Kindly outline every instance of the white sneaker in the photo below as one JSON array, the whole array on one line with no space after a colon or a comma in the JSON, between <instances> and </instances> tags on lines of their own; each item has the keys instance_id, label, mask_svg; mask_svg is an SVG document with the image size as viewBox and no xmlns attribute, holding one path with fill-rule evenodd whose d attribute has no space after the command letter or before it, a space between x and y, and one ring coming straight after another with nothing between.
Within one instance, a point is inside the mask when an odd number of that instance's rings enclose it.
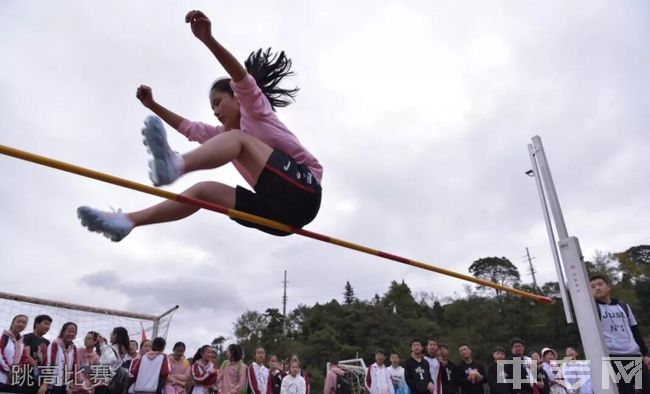
<instances>
[{"instance_id":1,"label":"white sneaker","mask_svg":"<svg viewBox=\"0 0 650 394\"><path fill-rule=\"evenodd\" d=\"M149 175L154 186L159 186L171 184L182 175L183 167L183 159L178 153L171 150L166 139L166 133L162 121L157 116L149 116L144 120L145 127L141 130L144 137L143 142L148 148L153 157L149 163L150 170Z\"/></svg>"},{"instance_id":2,"label":"white sneaker","mask_svg":"<svg viewBox=\"0 0 650 394\"><path fill-rule=\"evenodd\" d=\"M91 231L101 233L108 238L115 242L118 242L128 235L134 227L134 223L120 210L113 212L100 211L91 207L83 206L77 209L77 215L81 220L81 224L86 227Z\"/></svg>"}]
</instances>

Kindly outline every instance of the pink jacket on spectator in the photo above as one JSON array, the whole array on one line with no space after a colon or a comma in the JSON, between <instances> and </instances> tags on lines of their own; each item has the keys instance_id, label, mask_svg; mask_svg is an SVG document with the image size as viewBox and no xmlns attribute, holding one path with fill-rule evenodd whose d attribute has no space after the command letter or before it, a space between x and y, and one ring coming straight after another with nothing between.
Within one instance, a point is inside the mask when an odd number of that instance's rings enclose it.
<instances>
[{"instance_id":1,"label":"pink jacket on spectator","mask_svg":"<svg viewBox=\"0 0 650 394\"><path fill-rule=\"evenodd\" d=\"M185 357L181 357L181 359L177 362L173 356L169 356L168 358L170 366L170 374L168 380L171 384L177 394L181 394L185 392L186 385L190 377L191 372L191 368L189 363Z\"/></svg>"},{"instance_id":2,"label":"pink jacket on spectator","mask_svg":"<svg viewBox=\"0 0 650 394\"><path fill-rule=\"evenodd\" d=\"M339 375L344 375L344 371L338 367L335 366L330 368L330 369L327 373L325 380L323 394L335 394L337 386L337 379Z\"/></svg>"}]
</instances>

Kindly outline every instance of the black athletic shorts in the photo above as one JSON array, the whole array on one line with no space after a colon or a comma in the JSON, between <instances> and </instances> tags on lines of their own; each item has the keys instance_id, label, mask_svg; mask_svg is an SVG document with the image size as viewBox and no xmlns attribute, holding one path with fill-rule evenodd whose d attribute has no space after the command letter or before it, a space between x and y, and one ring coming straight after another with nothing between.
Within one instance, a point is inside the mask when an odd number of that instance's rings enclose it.
<instances>
[{"instance_id":1,"label":"black athletic shorts","mask_svg":"<svg viewBox=\"0 0 650 394\"><path fill-rule=\"evenodd\" d=\"M268 160L258 179L253 192L241 186L237 186L236 193L235 209L241 211L273 220L295 227L301 228L312 221L316 216L320 208L322 189L319 183L306 166L298 164L294 159L278 150L274 150ZM255 228L273 235L284 236L292 234L286 232L238 219L232 219L245 226Z\"/></svg>"}]
</instances>

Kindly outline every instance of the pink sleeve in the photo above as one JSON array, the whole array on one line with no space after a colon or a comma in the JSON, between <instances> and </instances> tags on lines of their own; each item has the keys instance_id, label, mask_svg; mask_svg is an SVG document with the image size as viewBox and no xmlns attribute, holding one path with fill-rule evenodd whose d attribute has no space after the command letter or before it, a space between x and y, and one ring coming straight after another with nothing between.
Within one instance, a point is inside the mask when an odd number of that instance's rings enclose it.
<instances>
[{"instance_id":1,"label":"pink sleeve","mask_svg":"<svg viewBox=\"0 0 650 394\"><path fill-rule=\"evenodd\" d=\"M218 134L222 133L224 130L224 126L214 126L210 125L200 122L195 122L185 119L184 119L178 127L178 131L192 141L196 141L202 143L213 137Z\"/></svg>"},{"instance_id":2,"label":"pink sleeve","mask_svg":"<svg viewBox=\"0 0 650 394\"><path fill-rule=\"evenodd\" d=\"M216 384L218 392L222 392L223 394L223 389L225 385L224 383L225 373L225 368L222 363L222 365L219 370L219 372L217 378L217 382Z\"/></svg>"},{"instance_id":3,"label":"pink sleeve","mask_svg":"<svg viewBox=\"0 0 650 394\"><path fill-rule=\"evenodd\" d=\"M240 378L238 384L238 391L242 391L241 390L246 388L247 382L248 367L244 364L242 366L243 370L244 369L243 373L240 373Z\"/></svg>"},{"instance_id":4,"label":"pink sleeve","mask_svg":"<svg viewBox=\"0 0 650 394\"><path fill-rule=\"evenodd\" d=\"M325 383L324 387L323 394L331 394L333 388L332 379L332 373L329 373L332 371L328 371L327 375L326 373Z\"/></svg>"},{"instance_id":5,"label":"pink sleeve","mask_svg":"<svg viewBox=\"0 0 650 394\"><path fill-rule=\"evenodd\" d=\"M371 392L372 382L371 367L368 367L367 370L366 374L365 385L366 391Z\"/></svg>"},{"instance_id":6,"label":"pink sleeve","mask_svg":"<svg viewBox=\"0 0 650 394\"><path fill-rule=\"evenodd\" d=\"M262 116L272 114L272 108L267 98L263 93L252 76L248 72L240 82L231 82L231 86L235 95L241 106L245 111L254 116Z\"/></svg>"},{"instance_id":7,"label":"pink sleeve","mask_svg":"<svg viewBox=\"0 0 650 394\"><path fill-rule=\"evenodd\" d=\"M5 348L8 342L9 338L7 335L3 334L0 340L0 367L5 373L11 372L11 363L7 358L5 354Z\"/></svg>"}]
</instances>

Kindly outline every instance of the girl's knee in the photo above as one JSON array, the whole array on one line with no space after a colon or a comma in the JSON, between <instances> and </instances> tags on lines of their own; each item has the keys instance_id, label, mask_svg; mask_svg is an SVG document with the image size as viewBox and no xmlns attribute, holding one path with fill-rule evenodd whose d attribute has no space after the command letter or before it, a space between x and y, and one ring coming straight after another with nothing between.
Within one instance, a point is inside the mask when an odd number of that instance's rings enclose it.
<instances>
[{"instance_id":1,"label":"girl's knee","mask_svg":"<svg viewBox=\"0 0 650 394\"><path fill-rule=\"evenodd\" d=\"M196 199L217 204L223 206L230 208L234 208L236 199L236 189L222 183L211 181L203 181L193 185L182 194L184 195Z\"/></svg>"},{"instance_id":2,"label":"girl's knee","mask_svg":"<svg viewBox=\"0 0 650 394\"><path fill-rule=\"evenodd\" d=\"M185 191L187 192L183 193L192 197L199 198L209 193L210 190L214 188L217 183L212 181L203 181L195 184Z\"/></svg>"},{"instance_id":3,"label":"girl's knee","mask_svg":"<svg viewBox=\"0 0 650 394\"><path fill-rule=\"evenodd\" d=\"M231 137L231 138L235 138L241 140L242 140L245 138L246 134L240 129L233 129L228 131L227 130L227 135Z\"/></svg>"}]
</instances>

